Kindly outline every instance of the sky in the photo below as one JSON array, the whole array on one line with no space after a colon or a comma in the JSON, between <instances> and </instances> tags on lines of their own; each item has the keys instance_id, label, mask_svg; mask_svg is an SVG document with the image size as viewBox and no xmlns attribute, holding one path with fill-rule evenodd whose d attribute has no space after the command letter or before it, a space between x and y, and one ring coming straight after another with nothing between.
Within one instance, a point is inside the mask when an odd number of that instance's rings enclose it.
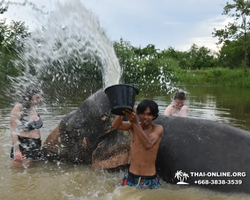
<instances>
[{"instance_id":1,"label":"sky","mask_svg":"<svg viewBox=\"0 0 250 200\"><path fill-rule=\"evenodd\" d=\"M78 0L91 12L99 19L101 27L105 30L107 35L111 41L116 41L122 38L126 41L130 42L132 46L139 47L145 47L151 43L158 49L162 50L171 47L177 50L186 51L194 44L207 47L218 52L218 47L215 43L219 40L211 35L214 29L222 29L231 20L226 16L222 15L223 9L227 1L232 4L234 0ZM8 12L0 16L8 21L12 20L23 21L32 30L38 25L33 22L37 20L33 13L35 9L43 11L45 13L49 13L56 9L56 4L63 3L67 1L74 2L74 0L14 0L9 3ZM6 5L6 1L2 0L0 3L1 6Z\"/></svg>"}]
</instances>

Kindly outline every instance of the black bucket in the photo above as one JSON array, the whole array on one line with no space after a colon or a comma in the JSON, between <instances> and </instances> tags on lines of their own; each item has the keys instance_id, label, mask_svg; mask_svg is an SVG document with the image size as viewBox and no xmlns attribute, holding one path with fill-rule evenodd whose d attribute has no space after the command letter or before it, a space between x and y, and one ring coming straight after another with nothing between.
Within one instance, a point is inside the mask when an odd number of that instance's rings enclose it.
<instances>
[{"instance_id":1,"label":"black bucket","mask_svg":"<svg viewBox=\"0 0 250 200\"><path fill-rule=\"evenodd\" d=\"M106 88L105 91L105 92L108 97L111 108L111 112L116 115L124 115L124 113L122 111L125 109L133 110L134 104L136 99L136 95L138 95L139 91L140 90L136 87L132 85L128 84L116 84L118 85L113 85Z\"/></svg>"}]
</instances>

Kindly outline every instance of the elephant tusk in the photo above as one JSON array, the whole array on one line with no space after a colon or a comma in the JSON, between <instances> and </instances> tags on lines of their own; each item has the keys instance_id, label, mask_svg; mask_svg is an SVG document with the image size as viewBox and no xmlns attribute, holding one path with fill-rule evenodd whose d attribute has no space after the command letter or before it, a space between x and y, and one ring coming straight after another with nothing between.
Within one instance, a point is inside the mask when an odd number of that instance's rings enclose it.
<instances>
[{"instance_id":1,"label":"elephant tusk","mask_svg":"<svg viewBox=\"0 0 250 200\"><path fill-rule=\"evenodd\" d=\"M114 130L116 129L113 127L112 127L104 134L107 134L113 131Z\"/></svg>"},{"instance_id":2,"label":"elephant tusk","mask_svg":"<svg viewBox=\"0 0 250 200\"><path fill-rule=\"evenodd\" d=\"M105 116L100 119L103 121L104 121L108 118Z\"/></svg>"},{"instance_id":3,"label":"elephant tusk","mask_svg":"<svg viewBox=\"0 0 250 200\"><path fill-rule=\"evenodd\" d=\"M113 127L111 127L108 131L98 137L100 139L106 136L106 135L116 129Z\"/></svg>"},{"instance_id":4,"label":"elephant tusk","mask_svg":"<svg viewBox=\"0 0 250 200\"><path fill-rule=\"evenodd\" d=\"M86 150L87 147L87 140L85 136L83 140L83 145Z\"/></svg>"}]
</instances>

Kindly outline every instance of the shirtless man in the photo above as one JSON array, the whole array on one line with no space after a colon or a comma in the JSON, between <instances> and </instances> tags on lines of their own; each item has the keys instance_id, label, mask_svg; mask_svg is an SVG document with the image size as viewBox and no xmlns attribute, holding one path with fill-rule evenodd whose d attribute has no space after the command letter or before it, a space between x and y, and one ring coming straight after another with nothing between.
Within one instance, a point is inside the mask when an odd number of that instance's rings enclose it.
<instances>
[{"instance_id":1,"label":"shirtless man","mask_svg":"<svg viewBox=\"0 0 250 200\"><path fill-rule=\"evenodd\" d=\"M157 188L161 186L159 178L156 173L155 163L161 139L163 132L163 126L154 124L152 122L158 115L158 105L154 101L146 99L140 103L137 107L135 113L135 107L133 111L131 111L126 109L124 112L129 121L123 121L124 116L116 116L116 117L112 124L113 127L120 130L131 130L130 147L130 155L131 161L129 171L125 176L122 181L122 186L126 185L131 186L136 186L139 188L151 188L149 189ZM138 121L137 114L139 117L140 122Z\"/></svg>"},{"instance_id":2,"label":"shirtless man","mask_svg":"<svg viewBox=\"0 0 250 200\"><path fill-rule=\"evenodd\" d=\"M185 105L184 104L186 99L185 94L184 92L179 91L177 92L176 92L174 96L174 100L172 104L167 107L164 112L164 115L167 115L181 117L187 117L188 115L189 108Z\"/></svg>"}]
</instances>

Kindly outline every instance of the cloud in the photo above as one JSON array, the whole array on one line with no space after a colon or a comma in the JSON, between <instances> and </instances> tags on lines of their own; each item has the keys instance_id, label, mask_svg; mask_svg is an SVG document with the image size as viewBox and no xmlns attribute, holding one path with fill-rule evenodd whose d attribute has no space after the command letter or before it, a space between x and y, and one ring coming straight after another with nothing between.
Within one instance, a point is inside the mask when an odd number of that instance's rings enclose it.
<instances>
[{"instance_id":1,"label":"cloud","mask_svg":"<svg viewBox=\"0 0 250 200\"><path fill-rule=\"evenodd\" d=\"M164 24L171 25L183 25L184 23L183 22L175 21L168 21L164 22Z\"/></svg>"},{"instance_id":2,"label":"cloud","mask_svg":"<svg viewBox=\"0 0 250 200\"><path fill-rule=\"evenodd\" d=\"M146 46L149 44L154 44L157 48L164 49L168 48L170 46L180 50L184 50L191 46L194 43L198 42L198 45L205 45L209 47L214 47L217 39L212 37L213 28L219 29L223 28L229 19L221 15L223 8L227 1L223 0L212 0L208 1L202 0L163 0L159 1L151 0L118 0L60 0L60 4L67 2L73 3L79 1L91 12L99 19L101 27L105 30L110 40L119 40L121 37L130 42L134 46ZM30 28L39 26L42 24L38 22L41 18L46 17L32 10L32 6L27 4L26 6L10 6L9 12L5 15L8 19L23 20L30 26ZM58 2L51 0L29 0L33 3L40 9L51 12L56 9ZM19 2L25 2L23 1L19 0ZM231 3L233 0L229 0Z\"/></svg>"},{"instance_id":3,"label":"cloud","mask_svg":"<svg viewBox=\"0 0 250 200\"><path fill-rule=\"evenodd\" d=\"M197 23L192 24L187 30L186 28L185 35L187 36L183 43L176 46L181 50L188 50L192 44L196 44L199 46L204 46L216 51L218 51L220 47L216 43L218 42L218 38L214 37L213 36L214 29L215 29L219 30L224 28L226 24L231 21L231 19L221 15L215 15L208 19L206 19Z\"/></svg>"}]
</instances>

